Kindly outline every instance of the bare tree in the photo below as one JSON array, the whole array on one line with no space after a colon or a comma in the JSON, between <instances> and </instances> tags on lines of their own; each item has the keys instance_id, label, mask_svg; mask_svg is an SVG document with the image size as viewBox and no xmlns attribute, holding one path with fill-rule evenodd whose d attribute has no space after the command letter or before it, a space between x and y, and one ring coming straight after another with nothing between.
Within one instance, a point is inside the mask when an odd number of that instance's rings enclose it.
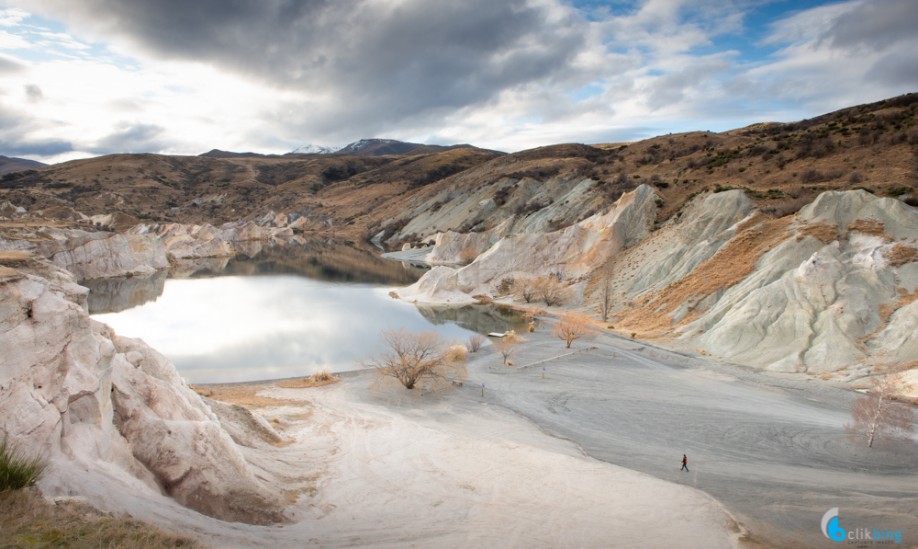
<instances>
[{"instance_id":1,"label":"bare tree","mask_svg":"<svg viewBox=\"0 0 918 549\"><path fill-rule=\"evenodd\" d=\"M512 329L503 336L500 340L494 343L494 346L502 356L504 365L508 365L510 356L516 351L520 339Z\"/></svg>"},{"instance_id":2,"label":"bare tree","mask_svg":"<svg viewBox=\"0 0 918 549\"><path fill-rule=\"evenodd\" d=\"M565 341L566 348L570 348L572 343L576 340L591 334L594 330L590 320L586 317L582 315L570 312L566 312L559 315L558 321L553 328L553 335Z\"/></svg>"},{"instance_id":3,"label":"bare tree","mask_svg":"<svg viewBox=\"0 0 918 549\"><path fill-rule=\"evenodd\" d=\"M386 352L374 359L371 365L384 377L394 378L407 389L418 387L433 389L447 387L451 383L460 383L466 378L466 370L464 362L464 353L451 352L445 341L433 332L412 333L401 330L384 331L382 335L387 347Z\"/></svg>"},{"instance_id":4,"label":"bare tree","mask_svg":"<svg viewBox=\"0 0 918 549\"><path fill-rule=\"evenodd\" d=\"M898 386L894 375L874 376L867 394L856 401L852 409L852 423L846 424L844 428L852 439L865 438L867 447L872 447L876 440L886 438L894 438L898 435L906 435L911 432L913 423L913 411L910 405L892 400L897 390Z\"/></svg>"},{"instance_id":5,"label":"bare tree","mask_svg":"<svg viewBox=\"0 0 918 549\"><path fill-rule=\"evenodd\" d=\"M607 322L612 306L612 262L608 261L603 267L601 271L600 288L600 301L599 310L603 322Z\"/></svg>"}]
</instances>

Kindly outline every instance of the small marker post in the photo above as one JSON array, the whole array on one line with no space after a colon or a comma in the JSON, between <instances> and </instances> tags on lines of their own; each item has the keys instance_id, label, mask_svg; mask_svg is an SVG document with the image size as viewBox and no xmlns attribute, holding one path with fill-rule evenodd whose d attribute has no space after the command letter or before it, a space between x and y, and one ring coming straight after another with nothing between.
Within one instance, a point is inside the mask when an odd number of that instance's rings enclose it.
<instances>
[{"instance_id":1,"label":"small marker post","mask_svg":"<svg viewBox=\"0 0 918 549\"><path fill-rule=\"evenodd\" d=\"M484 397L485 384L483 382L481 385L481 396Z\"/></svg>"}]
</instances>

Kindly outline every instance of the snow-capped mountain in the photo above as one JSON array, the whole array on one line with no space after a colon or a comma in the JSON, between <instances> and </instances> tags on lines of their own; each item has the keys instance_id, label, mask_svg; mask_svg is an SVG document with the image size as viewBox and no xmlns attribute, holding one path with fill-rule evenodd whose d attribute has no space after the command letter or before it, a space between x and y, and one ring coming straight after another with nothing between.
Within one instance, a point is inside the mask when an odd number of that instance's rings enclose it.
<instances>
[{"instance_id":1,"label":"snow-capped mountain","mask_svg":"<svg viewBox=\"0 0 918 549\"><path fill-rule=\"evenodd\" d=\"M332 154L338 152L341 148L312 144L307 144L297 148L287 154Z\"/></svg>"}]
</instances>

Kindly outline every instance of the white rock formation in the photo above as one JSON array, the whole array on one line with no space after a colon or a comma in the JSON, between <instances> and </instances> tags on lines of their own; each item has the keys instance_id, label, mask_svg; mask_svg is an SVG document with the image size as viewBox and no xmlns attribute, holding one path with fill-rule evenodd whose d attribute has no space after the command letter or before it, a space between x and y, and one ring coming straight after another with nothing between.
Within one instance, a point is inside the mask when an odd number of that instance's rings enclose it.
<instances>
[{"instance_id":1,"label":"white rock formation","mask_svg":"<svg viewBox=\"0 0 918 549\"><path fill-rule=\"evenodd\" d=\"M38 247L39 253L48 257L57 265L66 269L74 274L78 280L130 275L147 275L169 267L165 245L158 239L147 235L93 232L54 229L46 231L52 240L41 243Z\"/></svg>"},{"instance_id":2,"label":"white rock formation","mask_svg":"<svg viewBox=\"0 0 918 549\"><path fill-rule=\"evenodd\" d=\"M714 354L734 361L779 371L816 373L841 370L866 371L867 366L891 363L904 364L918 360L918 342L912 341L918 318L918 309L907 299L916 292L918 266L913 262L893 266L887 259L896 245L914 249L918 246L918 211L897 200L877 198L864 191L824 193L798 213L795 222L796 233L763 256L752 273L733 287L727 288L714 306L683 330L695 344ZM827 243L806 234L806 228L818 225L837 230L837 238Z\"/></svg>"},{"instance_id":3,"label":"white rock formation","mask_svg":"<svg viewBox=\"0 0 918 549\"><path fill-rule=\"evenodd\" d=\"M69 495L70 477L74 472L109 480L113 477L126 489L144 489L168 494L188 507L224 520L267 523L283 520L279 498L256 478L240 451L201 398L182 382L169 361L140 341L116 337L109 328L90 319L86 311L86 289L73 283L72 275L49 263L40 263L44 276L19 272L0 281L0 428L19 448L44 457L49 466L40 486L47 495Z\"/></svg>"}]
</instances>

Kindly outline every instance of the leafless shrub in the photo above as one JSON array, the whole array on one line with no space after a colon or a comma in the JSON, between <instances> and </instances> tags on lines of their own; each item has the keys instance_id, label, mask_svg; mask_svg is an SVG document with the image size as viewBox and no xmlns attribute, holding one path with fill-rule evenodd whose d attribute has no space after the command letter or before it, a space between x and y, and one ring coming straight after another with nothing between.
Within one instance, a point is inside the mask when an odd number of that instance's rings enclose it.
<instances>
[{"instance_id":1,"label":"leafless shrub","mask_svg":"<svg viewBox=\"0 0 918 549\"><path fill-rule=\"evenodd\" d=\"M474 353L478 351L482 346L486 340L482 335L478 334L472 334L469 338L466 344L466 348L470 353Z\"/></svg>"},{"instance_id":2,"label":"leafless shrub","mask_svg":"<svg viewBox=\"0 0 918 549\"><path fill-rule=\"evenodd\" d=\"M537 294L537 287L534 279L517 279L514 284L514 290L517 295L527 303L531 303L535 298Z\"/></svg>"},{"instance_id":3,"label":"leafless shrub","mask_svg":"<svg viewBox=\"0 0 918 549\"><path fill-rule=\"evenodd\" d=\"M514 291L515 279L512 277L503 277L495 287L495 293L500 296L504 296L509 295Z\"/></svg>"},{"instance_id":4,"label":"leafless shrub","mask_svg":"<svg viewBox=\"0 0 918 549\"><path fill-rule=\"evenodd\" d=\"M393 378L407 389L421 388L435 390L448 387L453 383L462 382L467 374L464 362L464 352L461 361L455 348L462 347L458 345L449 348L440 336L432 332L410 333L403 330L388 330L383 332L382 337L388 348L383 354L373 359L371 364L383 378Z\"/></svg>"},{"instance_id":5,"label":"leafless shrub","mask_svg":"<svg viewBox=\"0 0 918 549\"><path fill-rule=\"evenodd\" d=\"M556 276L549 276L536 279L535 284L537 294L542 301L548 306L553 306L562 304L566 299L567 289Z\"/></svg>"}]
</instances>

